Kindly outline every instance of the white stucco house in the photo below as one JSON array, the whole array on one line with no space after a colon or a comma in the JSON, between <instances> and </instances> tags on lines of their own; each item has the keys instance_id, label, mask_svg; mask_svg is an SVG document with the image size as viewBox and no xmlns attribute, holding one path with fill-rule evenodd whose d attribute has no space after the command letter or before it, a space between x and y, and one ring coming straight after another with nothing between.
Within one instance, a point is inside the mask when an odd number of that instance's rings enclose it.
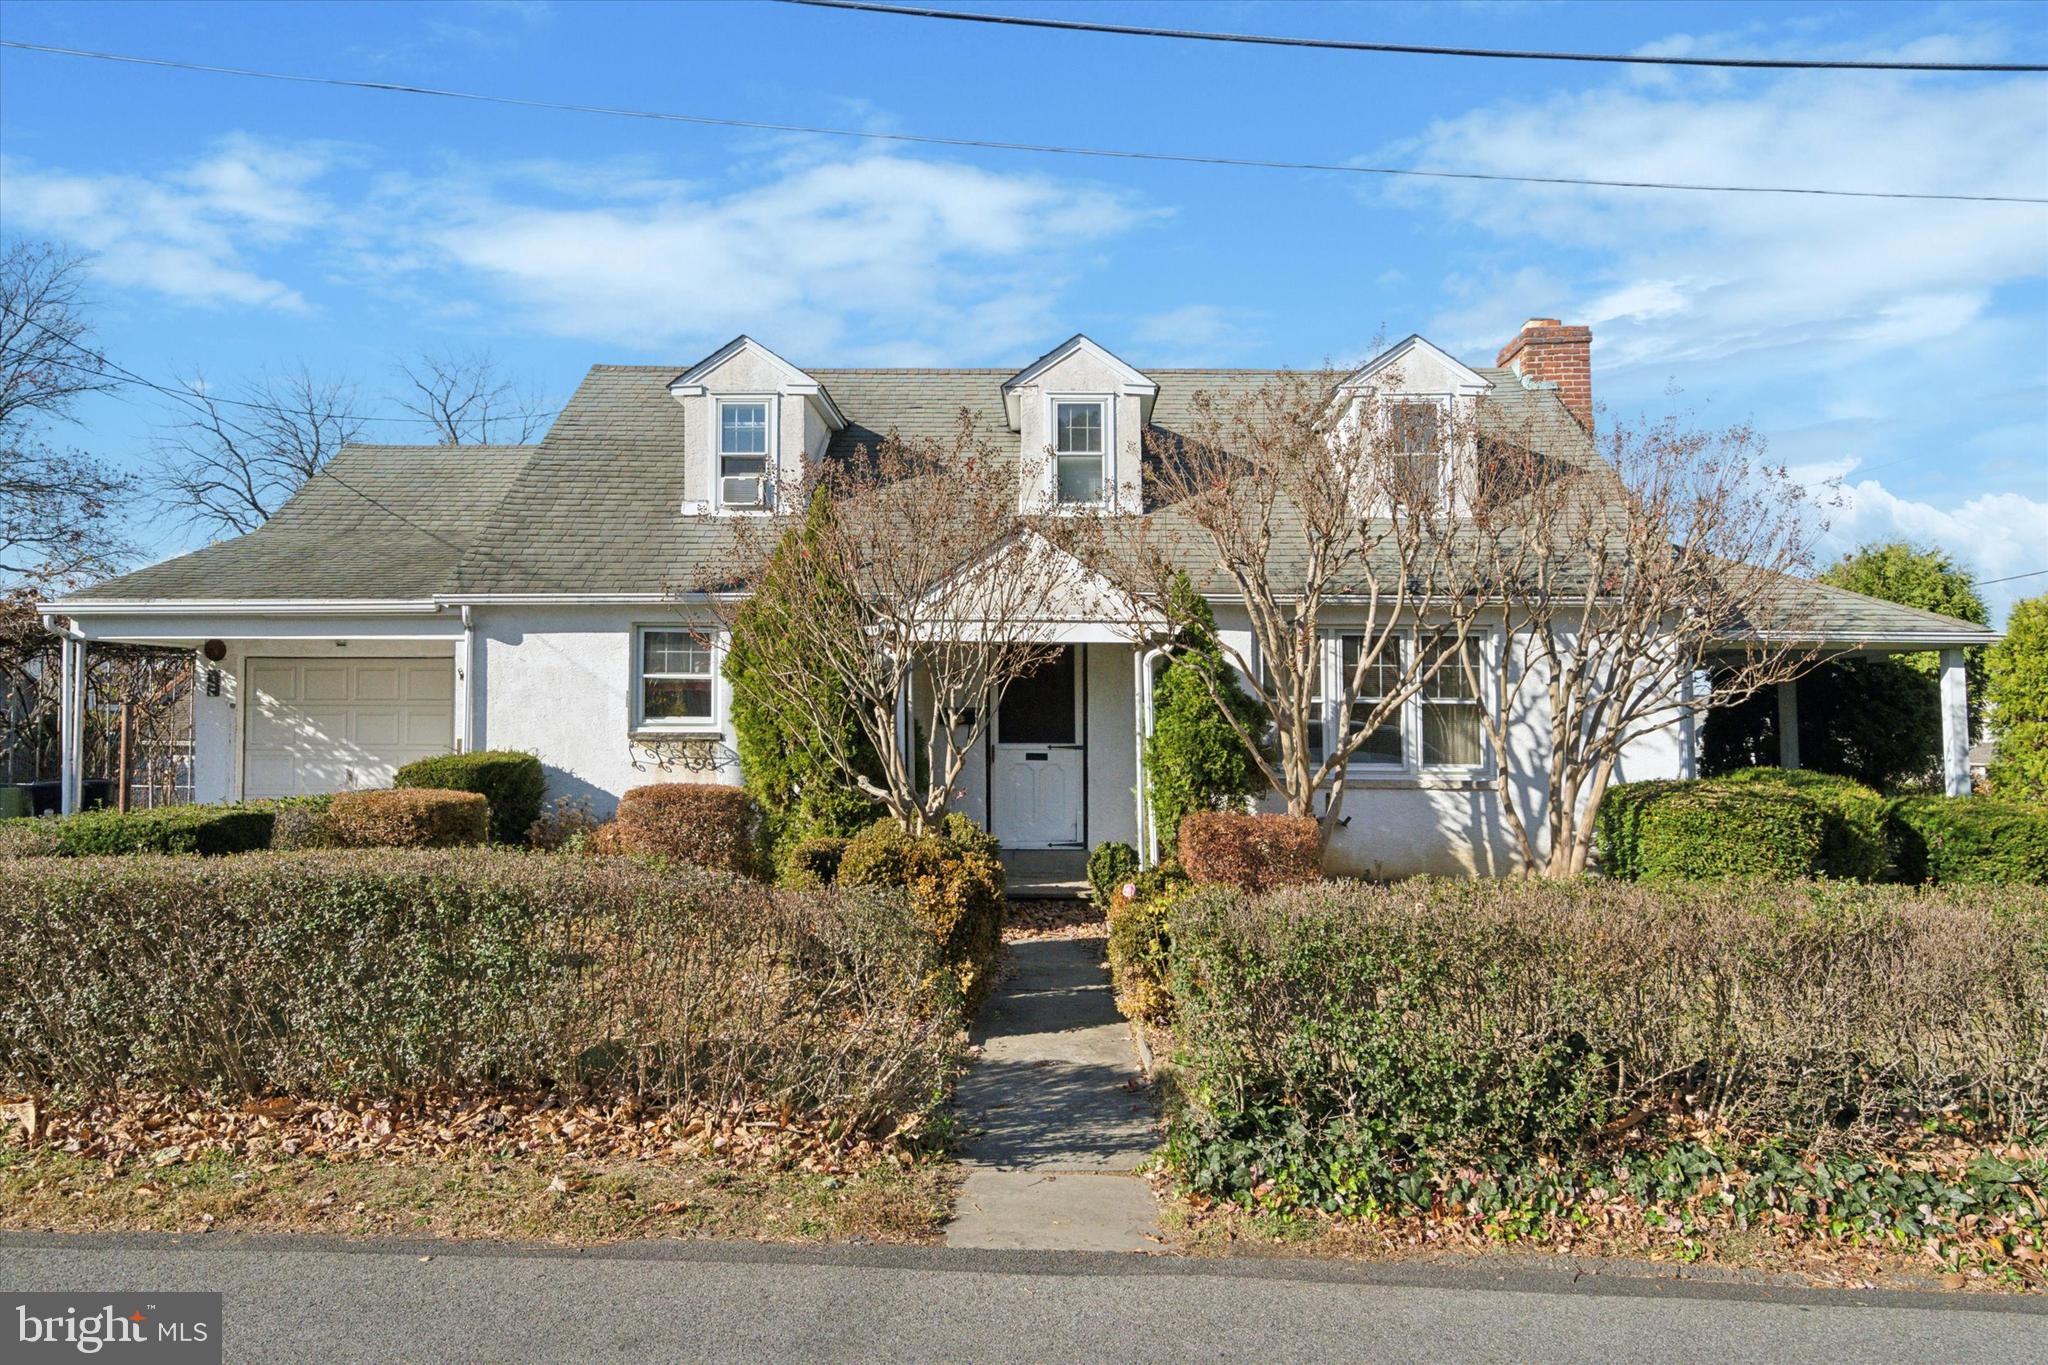
<instances>
[{"instance_id":1,"label":"white stucco house","mask_svg":"<svg viewBox=\"0 0 2048 1365\"><path fill-rule=\"evenodd\" d=\"M773 479L878 443L885 433L945 435L962 409L978 410L1019 455L1020 496L1130 511L1140 506L1143 432L1185 421L1193 394L1260 384L1270 371L1140 368L1078 335L1019 369L802 369L744 336L690 366L595 365L539 444L517 447L348 447L262 528L44 604L44 619L65 635L68 676L95 640L192 648L202 659L193 769L196 800L225 801L388 784L396 767L423 754L485 747L533 750L545 764L551 795L585 796L602 813L629 787L662 780L739 780L718 653L672 588L728 545L734 518L763 516ZM1127 618L1076 611L1058 623L1061 660L1007 696L971 764L959 804L1012 849L1082 850L1106 839L1142 841L1140 736L1147 722L1151 645L1131 638ZM1455 696L1412 700L1397 731L1364 753L1331 854L1337 869L1378 873L1507 871L1512 846L1500 815L1501 766L1460 725ZM1412 336L1360 371L1362 385L1397 375L1401 401L1434 406L1483 397L1542 420L1565 460L1594 460L1589 331L1538 318L1486 365L1469 365ZM1952 664L1944 689L1950 791L1968 790L1961 648L1997 638L1974 624L1824 589L1829 644L1876 652L1940 649ZM1635 745L1624 759L1624 778L1691 775L1691 729L1676 725ZM1211 600L1226 633L1245 620L1226 595ZM67 809L77 803L77 756L67 744ZM1342 648L1341 624L1328 645L1334 669Z\"/></svg>"}]
</instances>

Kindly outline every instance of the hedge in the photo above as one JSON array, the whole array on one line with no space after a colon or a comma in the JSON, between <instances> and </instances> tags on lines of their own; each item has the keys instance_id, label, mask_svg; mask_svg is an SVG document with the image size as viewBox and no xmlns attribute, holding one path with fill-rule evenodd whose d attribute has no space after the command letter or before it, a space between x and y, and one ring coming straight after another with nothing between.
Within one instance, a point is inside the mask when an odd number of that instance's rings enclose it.
<instances>
[{"instance_id":1,"label":"hedge","mask_svg":"<svg viewBox=\"0 0 2048 1365\"><path fill-rule=\"evenodd\" d=\"M11 867L0 907L0 1089L90 1095L127 1090L209 1092L217 1096L375 1096L438 1088L627 1088L662 1104L755 1105L830 1118L839 1131L868 1131L933 1107L949 1071L958 1016L936 1006L923 984L936 965L932 945L897 898L786 894L725 874L616 859L539 858L481 849L348 851L208 860L158 858L43 860Z\"/></svg>"},{"instance_id":2,"label":"hedge","mask_svg":"<svg viewBox=\"0 0 2048 1365\"><path fill-rule=\"evenodd\" d=\"M743 788L720 784L662 783L629 789L621 799L614 822L593 841L598 850L659 857L750 876L763 873L762 828L759 807Z\"/></svg>"},{"instance_id":3,"label":"hedge","mask_svg":"<svg viewBox=\"0 0 2048 1365\"><path fill-rule=\"evenodd\" d=\"M1192 881L1222 883L1249 890L1267 890L1316 882L1321 878L1322 840L1320 822L1310 817L1197 810L1182 817L1177 860Z\"/></svg>"},{"instance_id":4,"label":"hedge","mask_svg":"<svg viewBox=\"0 0 2048 1365\"><path fill-rule=\"evenodd\" d=\"M1118 841L1100 843L1091 850L1086 866L1086 873L1096 905L1106 907L1110 905L1120 887L1129 883L1139 870L1139 856L1130 844Z\"/></svg>"},{"instance_id":5,"label":"hedge","mask_svg":"<svg viewBox=\"0 0 2048 1365\"><path fill-rule=\"evenodd\" d=\"M0 852L80 857L100 854L167 853L230 854L265 848L270 840L275 807L271 802L227 805L184 805L120 812L111 808L99 808L60 818L32 818L0 822Z\"/></svg>"},{"instance_id":6,"label":"hedge","mask_svg":"<svg viewBox=\"0 0 2048 1365\"><path fill-rule=\"evenodd\" d=\"M424 788L473 792L485 796L490 808L489 839L495 844L526 845L532 827L540 818L545 789L545 777L538 757L530 752L485 750L434 756L409 763L397 770L394 785L399 788Z\"/></svg>"},{"instance_id":7,"label":"hedge","mask_svg":"<svg viewBox=\"0 0 2048 1365\"><path fill-rule=\"evenodd\" d=\"M1874 789L1845 777L1810 770L1757 767L1736 770L1710 781L1718 785L1758 788L1794 793L1819 807L1824 823L1821 843L1812 873L1842 880L1889 881L1895 872L1889 800Z\"/></svg>"},{"instance_id":8,"label":"hedge","mask_svg":"<svg viewBox=\"0 0 2048 1365\"><path fill-rule=\"evenodd\" d=\"M1611 883L1415 881L1386 886L1347 882L1253 897L1219 888L1199 889L1170 916L1178 1107L1171 1121L1168 1155L1186 1186L1223 1199L1350 1214L1455 1207L1609 1168L1617 1150L1645 1153L1637 1172L1677 1152L1696 1162L1671 1175L1696 1191L1715 1172L1780 1151L1795 1183L1829 1152L1845 1154L1803 1198L1847 1211L1851 1186L1828 1183L1853 1166L1859 1190L1872 1167L1852 1154L1903 1150L1937 1122L1964 1122L1986 1147L2025 1139L2048 1118L2048 892L2017 892L1994 910L1973 894L1837 884L1692 886L1678 891ZM2039 1219L2025 1180L1987 1175L1972 1213ZM1891 1228L1932 1216L1896 1161L1875 1217Z\"/></svg>"},{"instance_id":9,"label":"hedge","mask_svg":"<svg viewBox=\"0 0 2048 1365\"><path fill-rule=\"evenodd\" d=\"M1947 884L2048 884L2048 807L1979 796L1955 797L1904 797L1891 803L1890 818L1901 880Z\"/></svg>"},{"instance_id":10,"label":"hedge","mask_svg":"<svg viewBox=\"0 0 2048 1365\"><path fill-rule=\"evenodd\" d=\"M949 815L938 829L912 839L892 818L876 821L845 844L838 864L836 884L843 888L899 888L906 893L911 910L932 937L968 1011L983 1003L996 978L1005 912L1005 879L996 841L963 815Z\"/></svg>"},{"instance_id":11,"label":"hedge","mask_svg":"<svg viewBox=\"0 0 2048 1365\"><path fill-rule=\"evenodd\" d=\"M1610 787L1595 821L1602 869L1619 880L1709 880L1733 876L1985 884L2048 884L2048 807L1981 796L1888 798L1844 778L1809 771L1757 768L1702 781L1647 781Z\"/></svg>"},{"instance_id":12,"label":"hedge","mask_svg":"<svg viewBox=\"0 0 2048 1365\"><path fill-rule=\"evenodd\" d=\"M1610 877L1622 880L1669 881L1753 877L1790 881L1812 875L1818 866L1828 823L1819 805L1801 794L1755 786L1675 781L1647 781L1617 785L1608 789L1596 817L1596 839L1602 867Z\"/></svg>"},{"instance_id":13,"label":"hedge","mask_svg":"<svg viewBox=\"0 0 2048 1365\"><path fill-rule=\"evenodd\" d=\"M416 788L351 791L332 796L322 822L337 846L355 848L451 848L483 844L488 834L489 814L487 799L474 792Z\"/></svg>"}]
</instances>

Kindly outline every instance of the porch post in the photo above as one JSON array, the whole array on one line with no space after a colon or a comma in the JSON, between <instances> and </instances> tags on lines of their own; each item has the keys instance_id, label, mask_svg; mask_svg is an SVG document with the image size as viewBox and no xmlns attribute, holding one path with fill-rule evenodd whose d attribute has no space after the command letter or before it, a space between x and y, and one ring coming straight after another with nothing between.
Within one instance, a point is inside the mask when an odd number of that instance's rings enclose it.
<instances>
[{"instance_id":1,"label":"porch post","mask_svg":"<svg viewBox=\"0 0 2048 1365\"><path fill-rule=\"evenodd\" d=\"M1798 729L1798 705L1797 680L1777 683L1777 725L1779 741L1780 766L1785 769L1798 769L1801 765Z\"/></svg>"},{"instance_id":2,"label":"porch post","mask_svg":"<svg viewBox=\"0 0 2048 1365\"><path fill-rule=\"evenodd\" d=\"M466 604L460 607L462 630L459 656L457 662L456 698L457 710L454 744L457 752L471 752L475 747L475 724L472 676L476 654L474 625L470 606Z\"/></svg>"},{"instance_id":3,"label":"porch post","mask_svg":"<svg viewBox=\"0 0 2048 1365\"><path fill-rule=\"evenodd\" d=\"M1971 778L1968 761L1970 742L1967 696L1967 680L1964 651L1958 647L1941 650L1940 696L1942 729L1942 760L1945 794L1951 797L1966 796L1971 793Z\"/></svg>"},{"instance_id":4,"label":"porch post","mask_svg":"<svg viewBox=\"0 0 2048 1365\"><path fill-rule=\"evenodd\" d=\"M60 814L70 815L78 812L82 803L83 733L85 688L85 641L74 636L67 630L60 640Z\"/></svg>"}]
</instances>

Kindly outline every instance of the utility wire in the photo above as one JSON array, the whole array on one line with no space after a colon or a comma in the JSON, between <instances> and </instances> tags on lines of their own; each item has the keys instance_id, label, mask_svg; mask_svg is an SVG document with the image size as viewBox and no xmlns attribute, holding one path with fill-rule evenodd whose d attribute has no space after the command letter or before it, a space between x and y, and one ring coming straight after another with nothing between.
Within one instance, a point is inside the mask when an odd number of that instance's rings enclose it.
<instances>
[{"instance_id":1,"label":"utility wire","mask_svg":"<svg viewBox=\"0 0 2048 1365\"><path fill-rule=\"evenodd\" d=\"M1867 199L2028 204L2048 204L2048 197L1987 194L1922 193L1830 188L1691 183L1383 167L1352 164L1145 151L829 127L581 104L377 81L256 70L0 39L0 48L246 78L433 97L504 106L735 129L935 146L1166 163L1444 180L1669 191L1799 195Z\"/></svg>"},{"instance_id":2,"label":"utility wire","mask_svg":"<svg viewBox=\"0 0 2048 1365\"><path fill-rule=\"evenodd\" d=\"M118 378L167 395L194 406L196 411L203 411L206 404L218 404L250 409L281 417L305 416L278 404L264 403L196 391L189 388L175 388L150 380L114 363L103 354L72 340L0 303L0 309L90 358L92 365L51 357L48 361L87 375L111 370ZM334 421L397 423L418 427L432 425L423 419L416 418L335 413L331 415ZM510 421L552 416L560 411L556 409L507 414L503 420Z\"/></svg>"},{"instance_id":3,"label":"utility wire","mask_svg":"<svg viewBox=\"0 0 2048 1365\"><path fill-rule=\"evenodd\" d=\"M1987 580L1979 580L1976 586L1987 586L2048 575L2048 569L2034 571Z\"/></svg>"},{"instance_id":4,"label":"utility wire","mask_svg":"<svg viewBox=\"0 0 2048 1365\"><path fill-rule=\"evenodd\" d=\"M1149 27L1031 16L1018 16L873 2L869 0L779 0L785 4L905 17L1125 36L1372 53L1543 61L1779 70L1853 70L1931 72L2018 73L2048 71L2048 65L2013 63L1957 63L1848 60L1734 58L1592 53L1560 51L1487 49Z\"/></svg>"}]
</instances>

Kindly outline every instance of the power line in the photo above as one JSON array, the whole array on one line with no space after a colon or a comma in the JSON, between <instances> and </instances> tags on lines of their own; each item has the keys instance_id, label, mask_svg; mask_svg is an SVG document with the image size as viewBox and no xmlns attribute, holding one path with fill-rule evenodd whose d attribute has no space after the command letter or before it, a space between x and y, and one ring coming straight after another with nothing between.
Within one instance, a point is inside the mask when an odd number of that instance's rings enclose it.
<instances>
[{"instance_id":1,"label":"power line","mask_svg":"<svg viewBox=\"0 0 2048 1365\"><path fill-rule=\"evenodd\" d=\"M259 402L167 386L140 376L93 350L0 303L0 310L9 313L53 339L70 346L94 362L90 365L51 356L47 361L78 372L89 374L109 370L122 379L193 405L195 411L202 411L208 403L251 409L280 417L304 416L278 404ZM334 421L366 423L399 423L417 427L432 426L426 419L335 413L330 415ZM556 409L507 414L502 420L509 422L552 416L560 411Z\"/></svg>"},{"instance_id":2,"label":"power line","mask_svg":"<svg viewBox=\"0 0 2048 1365\"><path fill-rule=\"evenodd\" d=\"M2048 65L2013 63L1960 63L1665 56L1473 48L1161 28L1028 16L1005 15L873 2L869 0L779 0L787 4L904 17L1112 35L1353 52L1538 61L1782 70L1856 70L1922 72L2023 73L2048 71Z\"/></svg>"},{"instance_id":3,"label":"power line","mask_svg":"<svg viewBox=\"0 0 2048 1365\"><path fill-rule=\"evenodd\" d=\"M1989 580L1981 580L1976 584L1980 587L1987 586L2048 575L2048 568Z\"/></svg>"},{"instance_id":4,"label":"power line","mask_svg":"<svg viewBox=\"0 0 2048 1365\"><path fill-rule=\"evenodd\" d=\"M2027 204L2048 204L2048 197L2007 195L1926 193L1805 187L1693 183L1399 168L1352 164L1145 151L830 127L582 104L413 85L231 67L0 39L0 47L30 52L244 78L433 97L513 107L724 128L934 146L1165 163L1443 180L1668 191L1798 195L1866 199Z\"/></svg>"}]
</instances>

